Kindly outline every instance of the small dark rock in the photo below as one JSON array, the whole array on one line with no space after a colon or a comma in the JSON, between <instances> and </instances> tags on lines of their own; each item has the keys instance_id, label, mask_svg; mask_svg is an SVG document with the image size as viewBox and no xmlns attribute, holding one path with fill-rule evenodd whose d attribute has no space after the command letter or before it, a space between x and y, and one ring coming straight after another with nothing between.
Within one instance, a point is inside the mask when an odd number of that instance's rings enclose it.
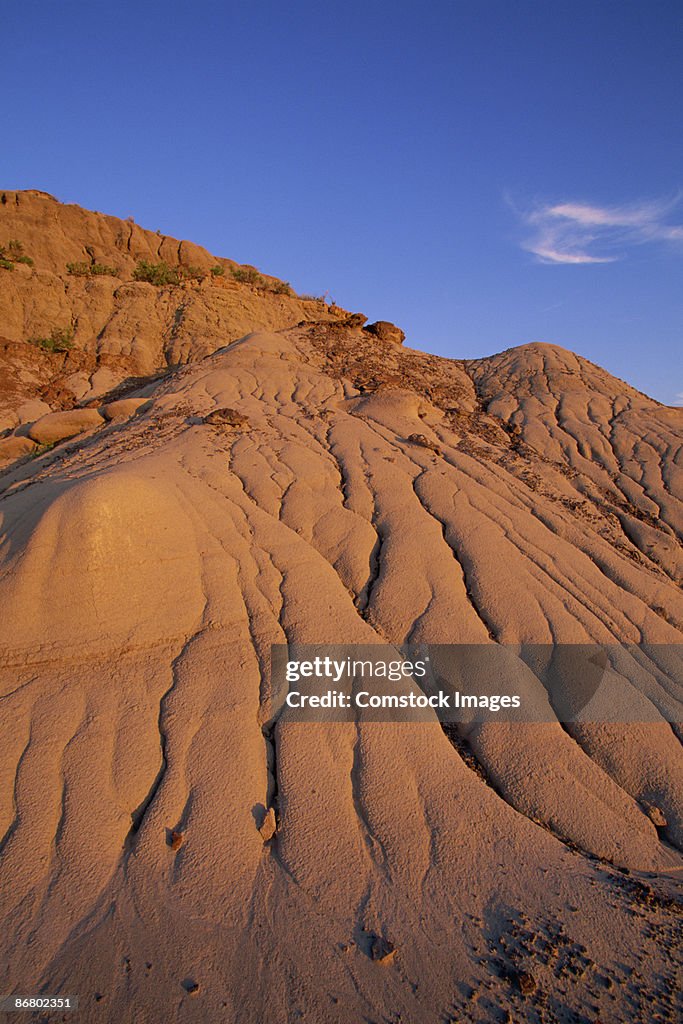
<instances>
[{"instance_id":1,"label":"small dark rock","mask_svg":"<svg viewBox=\"0 0 683 1024\"><path fill-rule=\"evenodd\" d=\"M231 408L221 408L212 411L203 418L203 423L208 425L226 430L240 430L248 427L249 423L248 418L242 414Z\"/></svg>"},{"instance_id":2,"label":"small dark rock","mask_svg":"<svg viewBox=\"0 0 683 1024\"><path fill-rule=\"evenodd\" d=\"M643 808L650 821L658 828L665 829L668 823L664 814L660 807L652 803L643 803Z\"/></svg>"},{"instance_id":3,"label":"small dark rock","mask_svg":"<svg viewBox=\"0 0 683 1024\"><path fill-rule=\"evenodd\" d=\"M394 956L395 948L389 940L378 934L372 933L370 936L370 943L369 948L370 956L373 961L385 962Z\"/></svg>"},{"instance_id":4,"label":"small dark rock","mask_svg":"<svg viewBox=\"0 0 683 1024\"><path fill-rule=\"evenodd\" d=\"M522 995L526 996L533 995L538 987L535 979L531 973L527 972L521 972L515 976L515 980Z\"/></svg>"},{"instance_id":5,"label":"small dark rock","mask_svg":"<svg viewBox=\"0 0 683 1024\"><path fill-rule=\"evenodd\" d=\"M413 433L408 436L407 441L410 443L426 448L433 451L437 454L441 455L441 450L438 445L433 442L423 434L417 433Z\"/></svg>"},{"instance_id":6,"label":"small dark rock","mask_svg":"<svg viewBox=\"0 0 683 1024\"><path fill-rule=\"evenodd\" d=\"M191 979L187 979L182 982L182 986L188 994L192 995L196 995L200 989L200 985L195 981Z\"/></svg>"},{"instance_id":7,"label":"small dark rock","mask_svg":"<svg viewBox=\"0 0 683 1024\"><path fill-rule=\"evenodd\" d=\"M405 339L405 333L395 325L386 321L378 321L363 327L364 331L378 338L382 341L391 342L397 344L402 344Z\"/></svg>"},{"instance_id":8,"label":"small dark rock","mask_svg":"<svg viewBox=\"0 0 683 1024\"><path fill-rule=\"evenodd\" d=\"M172 850L177 851L182 845L184 841L184 833L177 831L171 831L168 842L168 844Z\"/></svg>"}]
</instances>

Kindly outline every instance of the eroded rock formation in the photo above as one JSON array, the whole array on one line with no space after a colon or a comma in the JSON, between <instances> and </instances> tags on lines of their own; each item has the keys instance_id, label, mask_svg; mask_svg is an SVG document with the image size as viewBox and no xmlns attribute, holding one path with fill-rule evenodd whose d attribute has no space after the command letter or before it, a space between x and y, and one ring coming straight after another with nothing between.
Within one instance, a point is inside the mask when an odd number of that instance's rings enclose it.
<instances>
[{"instance_id":1,"label":"eroded rock formation","mask_svg":"<svg viewBox=\"0 0 683 1024\"><path fill-rule=\"evenodd\" d=\"M473 363L438 359L363 330L363 318L311 316L307 304L248 294L187 287L193 329L171 343L169 362L187 362L105 406L85 433L26 459L21 446L50 421L41 405L44 381L68 381L42 366L47 356L17 337L8 357L23 374L19 351L31 352L24 379L5 392L11 430L24 416L28 437L12 434L16 457L0 477L1 825L3 992L22 982L79 994L82 1020L279 1022L561 1020L676 1019L679 921L671 884L683 850L683 774L680 727L663 720L631 725L478 725L445 731L437 724L302 724L291 721L269 686L270 647L275 643L682 643L680 417L563 349L533 344ZM97 223L100 255L179 255L168 240L73 209L70 233L43 246L52 261L34 287L46 330L56 301L82 325L91 301L108 314L74 336L93 365L112 344L123 374L158 372L178 297L135 282L65 281L58 270L65 259L83 259ZM614 686L642 685L655 711L666 684L666 664L647 658L626 663ZM212 313L240 300L231 328ZM258 305L257 331L235 340L254 310ZM0 330L12 338L11 295ZM26 227L26 249L43 252ZM79 399L93 393L94 368Z\"/></svg>"}]
</instances>

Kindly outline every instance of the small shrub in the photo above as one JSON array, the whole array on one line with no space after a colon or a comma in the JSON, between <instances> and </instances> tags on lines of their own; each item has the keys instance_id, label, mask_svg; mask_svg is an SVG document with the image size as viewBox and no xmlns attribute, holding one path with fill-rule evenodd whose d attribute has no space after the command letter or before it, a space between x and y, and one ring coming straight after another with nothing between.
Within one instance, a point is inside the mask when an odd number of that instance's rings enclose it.
<instances>
[{"instance_id":1,"label":"small shrub","mask_svg":"<svg viewBox=\"0 0 683 1024\"><path fill-rule=\"evenodd\" d=\"M299 300L320 303L326 302L324 296L319 296L308 294L303 294L299 296Z\"/></svg>"},{"instance_id":2,"label":"small shrub","mask_svg":"<svg viewBox=\"0 0 683 1024\"><path fill-rule=\"evenodd\" d=\"M157 264L150 263L148 260L140 259L133 273L134 280L146 282L157 286L176 285L180 283L180 275L178 269L170 267L167 263L163 261Z\"/></svg>"},{"instance_id":3,"label":"small shrub","mask_svg":"<svg viewBox=\"0 0 683 1024\"><path fill-rule=\"evenodd\" d=\"M216 265L210 268L210 272L213 277L219 277L224 276L225 272L224 266L220 265Z\"/></svg>"},{"instance_id":4,"label":"small shrub","mask_svg":"<svg viewBox=\"0 0 683 1024\"><path fill-rule=\"evenodd\" d=\"M29 455L29 459L34 459L39 457L43 454L52 450L58 442L54 441L52 442L47 442L36 445Z\"/></svg>"},{"instance_id":5,"label":"small shrub","mask_svg":"<svg viewBox=\"0 0 683 1024\"><path fill-rule=\"evenodd\" d=\"M32 267L34 263L33 259L24 253L24 248L22 242L17 239L10 239L6 246L0 246L0 267L11 271L16 263L21 263Z\"/></svg>"},{"instance_id":6,"label":"small shrub","mask_svg":"<svg viewBox=\"0 0 683 1024\"><path fill-rule=\"evenodd\" d=\"M90 264L83 262L70 262L66 264L66 268L69 275L76 276L89 276L90 270Z\"/></svg>"},{"instance_id":7,"label":"small shrub","mask_svg":"<svg viewBox=\"0 0 683 1024\"><path fill-rule=\"evenodd\" d=\"M275 281L270 284L270 289L274 294L278 294L291 296L293 294L293 290L288 282L280 281Z\"/></svg>"},{"instance_id":8,"label":"small shrub","mask_svg":"<svg viewBox=\"0 0 683 1024\"><path fill-rule=\"evenodd\" d=\"M31 339L31 343L49 352L57 353L69 351L73 345L74 332L73 327L54 328L48 337L37 338Z\"/></svg>"},{"instance_id":9,"label":"small shrub","mask_svg":"<svg viewBox=\"0 0 683 1024\"><path fill-rule=\"evenodd\" d=\"M248 267L239 267L232 270L232 275L238 282L257 286L261 286L264 284L264 280L256 269Z\"/></svg>"},{"instance_id":10,"label":"small shrub","mask_svg":"<svg viewBox=\"0 0 683 1024\"><path fill-rule=\"evenodd\" d=\"M108 276L119 277L119 268L99 263L75 262L71 262L66 265L67 272L73 276Z\"/></svg>"}]
</instances>

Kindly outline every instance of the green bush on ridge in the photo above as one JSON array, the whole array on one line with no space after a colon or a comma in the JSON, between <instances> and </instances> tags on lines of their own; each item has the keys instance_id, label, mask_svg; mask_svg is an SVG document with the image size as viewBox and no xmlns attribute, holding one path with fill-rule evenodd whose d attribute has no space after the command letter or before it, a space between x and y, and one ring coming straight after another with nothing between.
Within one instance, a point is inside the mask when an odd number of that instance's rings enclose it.
<instances>
[{"instance_id":1,"label":"green bush on ridge","mask_svg":"<svg viewBox=\"0 0 683 1024\"><path fill-rule=\"evenodd\" d=\"M206 277L206 273L199 267L191 265L180 265L176 267L171 267L164 261L153 263L144 259L140 259L133 273L134 280L146 282L158 287L163 286L175 286L180 284L185 280L194 280L201 281Z\"/></svg>"},{"instance_id":2,"label":"green bush on ridge","mask_svg":"<svg viewBox=\"0 0 683 1024\"><path fill-rule=\"evenodd\" d=\"M15 264L20 263L33 267L34 261L31 257L25 254L23 244L19 239L10 239L6 246L0 246L0 267L9 270L13 270Z\"/></svg>"},{"instance_id":3,"label":"green bush on ridge","mask_svg":"<svg viewBox=\"0 0 683 1024\"><path fill-rule=\"evenodd\" d=\"M180 283L180 277L177 268L170 267L165 261L155 264L144 259L140 259L133 273L134 280L149 283L156 286L176 285Z\"/></svg>"},{"instance_id":4,"label":"green bush on ridge","mask_svg":"<svg viewBox=\"0 0 683 1024\"><path fill-rule=\"evenodd\" d=\"M254 267L237 267L230 270L234 279L241 283L248 284L261 290L275 294L288 295L293 295L294 293L289 283L281 280L271 280L264 278Z\"/></svg>"}]
</instances>

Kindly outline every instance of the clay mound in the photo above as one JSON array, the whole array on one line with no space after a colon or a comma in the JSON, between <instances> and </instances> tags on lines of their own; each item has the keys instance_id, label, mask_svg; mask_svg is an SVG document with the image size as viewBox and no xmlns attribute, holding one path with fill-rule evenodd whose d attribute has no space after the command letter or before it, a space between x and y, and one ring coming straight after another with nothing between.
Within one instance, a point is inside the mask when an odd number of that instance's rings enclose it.
<instances>
[{"instance_id":1,"label":"clay mound","mask_svg":"<svg viewBox=\"0 0 683 1024\"><path fill-rule=\"evenodd\" d=\"M683 410L666 408L588 361L556 346L535 344L509 350L499 355L466 363L486 411L500 420L539 455L568 469L575 491L611 512L630 541L677 582L683 581L683 563L680 540L683 530L683 473L678 462L683 428Z\"/></svg>"},{"instance_id":2,"label":"clay mound","mask_svg":"<svg viewBox=\"0 0 683 1024\"><path fill-rule=\"evenodd\" d=\"M545 452L511 433L500 409L482 408L488 370L413 352L348 325L318 325L250 335L152 386L140 411L5 474L0 499L0 678L6 735L2 746L2 865L10 884L2 906L4 991L26 976L43 989L79 992L85 1020L135 1018L151 1022L189 1013L197 1020L280 1021L304 1015L313 1020L485 1020L545 1013L638 1020L672 1012L679 923L665 877L683 864L683 777L679 738L668 721L628 726L480 725L446 735L439 724L296 724L281 712L267 674L272 643L682 643L683 600L670 575L626 536L596 483L558 440L557 420ZM613 686L642 685L654 710L665 693L662 664L626 659ZM675 427L632 399L652 451L671 444ZM591 435L594 406L574 397L571 435ZM555 385L542 377L518 394L551 408ZM249 422L249 430L206 429L224 410ZM659 497L674 509L676 478L662 471ZM623 456L622 474L641 480L641 466ZM595 402L621 385L602 375ZM497 377L522 371L524 350ZM572 394L591 392L593 381L581 379ZM647 964L646 978L635 980L635 965ZM539 375L533 351L527 376Z\"/></svg>"}]
</instances>

